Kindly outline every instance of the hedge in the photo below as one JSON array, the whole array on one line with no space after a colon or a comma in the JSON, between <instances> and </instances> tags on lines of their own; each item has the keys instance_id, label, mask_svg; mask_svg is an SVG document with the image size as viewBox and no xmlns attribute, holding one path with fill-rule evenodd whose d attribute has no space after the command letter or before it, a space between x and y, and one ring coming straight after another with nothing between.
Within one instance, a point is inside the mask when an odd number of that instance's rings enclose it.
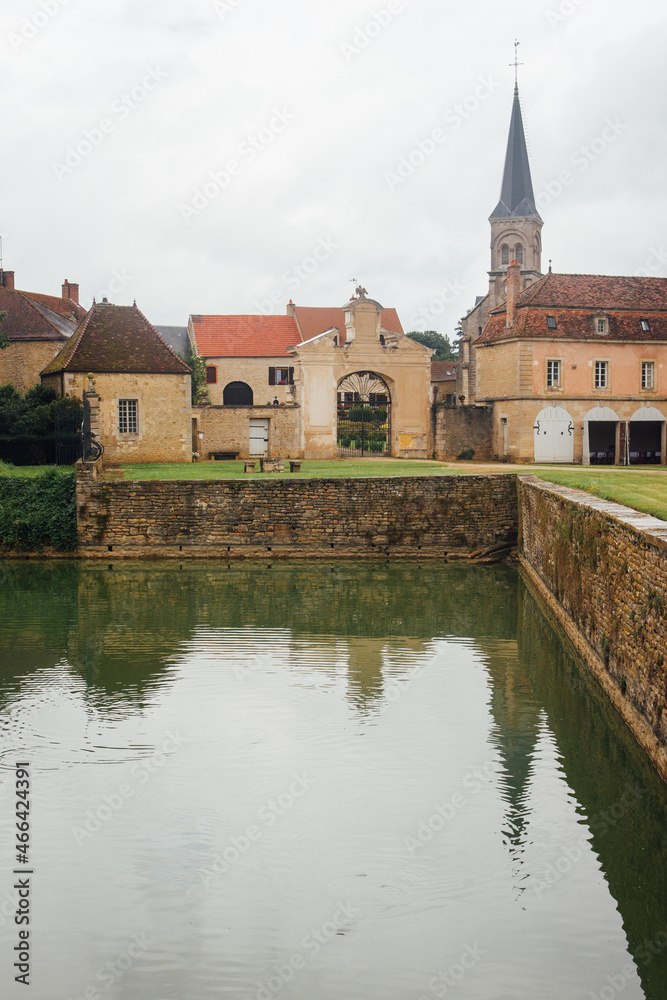
<instances>
[{"instance_id":1,"label":"hedge","mask_svg":"<svg viewBox=\"0 0 667 1000\"><path fill-rule=\"evenodd\" d=\"M75 475L50 469L43 474L33 477L8 476L0 478L0 546L5 551L13 549L19 551L40 551L47 544L61 551L72 551L77 545L76 505L75 498Z\"/></svg>"}]
</instances>

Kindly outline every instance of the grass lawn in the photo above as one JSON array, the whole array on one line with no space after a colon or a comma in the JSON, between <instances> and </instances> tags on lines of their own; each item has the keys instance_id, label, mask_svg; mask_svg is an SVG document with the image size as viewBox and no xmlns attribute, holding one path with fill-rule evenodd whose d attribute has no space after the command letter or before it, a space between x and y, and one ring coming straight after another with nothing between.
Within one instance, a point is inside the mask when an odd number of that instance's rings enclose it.
<instances>
[{"instance_id":1,"label":"grass lawn","mask_svg":"<svg viewBox=\"0 0 667 1000\"><path fill-rule=\"evenodd\" d=\"M268 473L244 474L242 461L225 461L165 464L136 464L123 466L125 480L154 480L185 479L189 480L230 479L268 479L325 478L450 475L459 474L460 470L451 468L440 462L411 460L375 459L341 459L328 461L303 461L300 473L290 473L287 462L283 473Z\"/></svg>"},{"instance_id":2,"label":"grass lawn","mask_svg":"<svg viewBox=\"0 0 667 1000\"><path fill-rule=\"evenodd\" d=\"M595 467L597 468L538 471L533 473L540 478L554 483L584 490L598 496L655 516L667 521L667 472L639 471L633 468ZM533 471L527 466L524 471ZM655 466L648 468L655 470Z\"/></svg>"}]
</instances>

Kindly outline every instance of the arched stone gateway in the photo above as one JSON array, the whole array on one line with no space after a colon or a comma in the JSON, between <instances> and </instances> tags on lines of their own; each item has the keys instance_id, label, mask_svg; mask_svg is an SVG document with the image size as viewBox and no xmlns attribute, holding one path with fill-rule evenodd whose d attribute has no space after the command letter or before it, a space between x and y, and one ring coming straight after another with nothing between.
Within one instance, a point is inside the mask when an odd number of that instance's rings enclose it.
<instances>
[{"instance_id":1,"label":"arched stone gateway","mask_svg":"<svg viewBox=\"0 0 667 1000\"><path fill-rule=\"evenodd\" d=\"M367 455L389 456L391 452L391 395L388 385L379 374L369 371L361 371L347 375L337 386L337 443L339 456L356 457Z\"/></svg>"},{"instance_id":2,"label":"arched stone gateway","mask_svg":"<svg viewBox=\"0 0 667 1000\"><path fill-rule=\"evenodd\" d=\"M595 406L586 413L583 420L582 457L582 464L614 464L619 446L619 417L613 409L607 406Z\"/></svg>"},{"instance_id":3,"label":"arched stone gateway","mask_svg":"<svg viewBox=\"0 0 667 1000\"><path fill-rule=\"evenodd\" d=\"M572 463L574 458L574 427L571 416L564 408L555 406L542 409L537 415L534 425L534 458L535 462L564 463Z\"/></svg>"}]
</instances>

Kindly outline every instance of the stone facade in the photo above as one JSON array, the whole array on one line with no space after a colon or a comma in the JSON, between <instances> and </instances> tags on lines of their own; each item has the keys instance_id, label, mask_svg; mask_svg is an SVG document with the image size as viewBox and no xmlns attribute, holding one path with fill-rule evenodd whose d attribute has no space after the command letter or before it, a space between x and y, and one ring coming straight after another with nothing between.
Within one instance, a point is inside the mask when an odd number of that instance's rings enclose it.
<instances>
[{"instance_id":1,"label":"stone facade","mask_svg":"<svg viewBox=\"0 0 667 1000\"><path fill-rule=\"evenodd\" d=\"M94 375L94 387L99 396L99 428L97 432L105 447L104 460L106 464L165 462L190 462L192 458L192 434L190 401L191 383L189 375L119 373ZM65 372L42 377L43 384L52 385L57 393L82 398L83 391L92 388L86 375L75 372ZM125 434L119 432L119 399L137 400L138 432Z\"/></svg>"},{"instance_id":2,"label":"stone facade","mask_svg":"<svg viewBox=\"0 0 667 1000\"><path fill-rule=\"evenodd\" d=\"M592 669L638 739L651 756L663 777L667 779L667 522L577 491L543 482L529 475L520 479L520 554L529 576Z\"/></svg>"},{"instance_id":3,"label":"stone facade","mask_svg":"<svg viewBox=\"0 0 667 1000\"><path fill-rule=\"evenodd\" d=\"M435 459L442 461L454 461L462 451L473 448L475 461L488 461L493 458L492 443L492 410L480 407L451 407L435 406Z\"/></svg>"},{"instance_id":4,"label":"stone facade","mask_svg":"<svg viewBox=\"0 0 667 1000\"><path fill-rule=\"evenodd\" d=\"M23 394L36 385L40 384L40 372L56 357L62 346L62 341L52 340L24 341L11 341L4 350L0 350L0 385L11 383Z\"/></svg>"},{"instance_id":5,"label":"stone facade","mask_svg":"<svg viewBox=\"0 0 667 1000\"><path fill-rule=\"evenodd\" d=\"M495 546L512 546L516 540L517 512L516 480L513 476L311 480L302 479L190 481L110 481L98 477L98 464L86 463L77 472L77 510L80 556L113 557L232 558L387 558L467 558L472 551Z\"/></svg>"},{"instance_id":6,"label":"stone facade","mask_svg":"<svg viewBox=\"0 0 667 1000\"><path fill-rule=\"evenodd\" d=\"M206 460L215 453L235 453L240 460L250 458L249 420L263 419L268 421L268 457L295 458L299 456L299 430L300 418L299 409L297 405L267 406L250 406L209 406L195 407L192 412L194 433L198 442L197 450L201 459Z\"/></svg>"},{"instance_id":7,"label":"stone facade","mask_svg":"<svg viewBox=\"0 0 667 1000\"><path fill-rule=\"evenodd\" d=\"M206 359L207 368L216 368L216 383L207 382L206 386L211 404L218 406L223 406L224 387L229 383L240 381L250 386L253 394L253 405L260 406L272 403L274 398L285 404L294 402L294 386L270 384L269 375L270 368L286 368L294 364L288 357L212 357Z\"/></svg>"}]
</instances>

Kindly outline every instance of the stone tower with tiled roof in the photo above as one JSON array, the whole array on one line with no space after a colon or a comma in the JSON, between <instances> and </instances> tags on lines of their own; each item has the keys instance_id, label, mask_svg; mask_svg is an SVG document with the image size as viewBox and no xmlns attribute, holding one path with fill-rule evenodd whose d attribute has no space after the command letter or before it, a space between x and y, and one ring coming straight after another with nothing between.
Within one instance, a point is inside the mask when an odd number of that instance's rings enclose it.
<instances>
[{"instance_id":1,"label":"stone tower with tiled roof","mask_svg":"<svg viewBox=\"0 0 667 1000\"><path fill-rule=\"evenodd\" d=\"M513 102L501 189L500 199L489 219L491 230L491 267L489 271L489 291L483 296L479 296L471 310L461 321L463 335L460 348L457 387L459 401L468 404L474 403L476 397L474 344L487 324L491 311L504 303L506 295L507 267L515 258L520 266L522 290L541 277L541 233L543 222L536 207L518 89L515 82Z\"/></svg>"}]
</instances>

